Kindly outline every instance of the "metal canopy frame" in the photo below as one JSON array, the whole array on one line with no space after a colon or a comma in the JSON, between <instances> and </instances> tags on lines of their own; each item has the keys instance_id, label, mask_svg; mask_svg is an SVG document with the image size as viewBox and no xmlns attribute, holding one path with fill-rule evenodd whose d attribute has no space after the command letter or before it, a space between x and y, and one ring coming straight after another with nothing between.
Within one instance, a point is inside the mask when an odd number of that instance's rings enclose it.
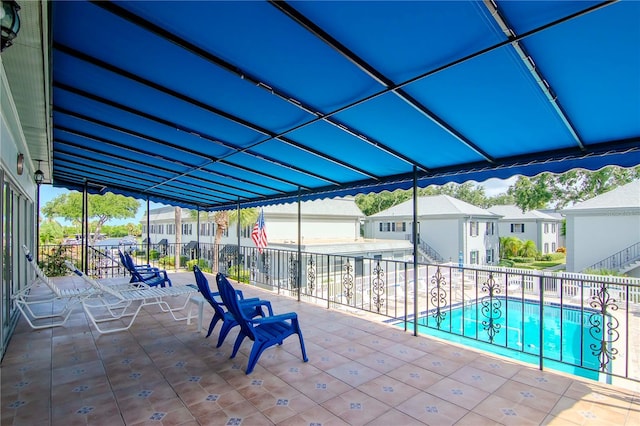
<instances>
[{"instance_id":1,"label":"metal canopy frame","mask_svg":"<svg viewBox=\"0 0 640 426\"><path fill-rule=\"evenodd\" d=\"M640 63L638 56L640 6L635 2L559 1L542 5L535 2L497 2L486 0L459 2L54 2L52 10L53 166L53 184L73 189L86 189L90 192L110 191L163 203L211 211L386 190L523 175L532 176L545 171L560 173L575 168L598 169L606 165L633 166L640 164Z\"/></svg>"}]
</instances>

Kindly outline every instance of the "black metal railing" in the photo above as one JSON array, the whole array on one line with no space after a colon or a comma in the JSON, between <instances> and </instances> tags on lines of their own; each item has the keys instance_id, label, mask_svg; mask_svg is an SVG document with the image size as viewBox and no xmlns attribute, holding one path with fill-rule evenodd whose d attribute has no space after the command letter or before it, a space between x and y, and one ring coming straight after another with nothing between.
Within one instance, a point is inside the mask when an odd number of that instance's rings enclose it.
<instances>
[{"instance_id":1,"label":"black metal railing","mask_svg":"<svg viewBox=\"0 0 640 426\"><path fill-rule=\"evenodd\" d=\"M443 256L438 253L435 249L422 240L421 239L418 246L420 250L436 263L445 263L446 261Z\"/></svg>"},{"instance_id":2,"label":"black metal railing","mask_svg":"<svg viewBox=\"0 0 640 426\"><path fill-rule=\"evenodd\" d=\"M640 261L640 241L584 269L587 270L603 270L601 269L616 271L627 266L636 261Z\"/></svg>"},{"instance_id":3,"label":"black metal railing","mask_svg":"<svg viewBox=\"0 0 640 426\"><path fill-rule=\"evenodd\" d=\"M637 362L640 343L640 279L513 269L492 266L472 267L462 265L418 263L416 270L412 262L339 255L302 252L295 250L268 248L260 252L254 247L202 243L196 247L191 244L176 244L141 246L132 253L138 263L145 263L148 255L152 264L170 270L185 270L197 262L205 270L222 272L234 279L324 306L354 311L366 311L388 317L387 321L414 333L435 335L539 364L540 368L551 367L599 380L619 377L640 382L640 366ZM181 257L178 268L175 261L176 253ZM109 273L117 273L118 268L110 268ZM105 276L104 270L95 275Z\"/></svg>"}]
</instances>

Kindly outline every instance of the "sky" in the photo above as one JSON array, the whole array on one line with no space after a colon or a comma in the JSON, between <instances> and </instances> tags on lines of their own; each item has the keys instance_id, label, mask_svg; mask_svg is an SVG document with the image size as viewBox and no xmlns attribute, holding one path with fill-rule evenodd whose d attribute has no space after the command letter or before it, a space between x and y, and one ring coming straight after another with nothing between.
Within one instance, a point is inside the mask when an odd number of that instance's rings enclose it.
<instances>
[{"instance_id":1,"label":"sky","mask_svg":"<svg viewBox=\"0 0 640 426\"><path fill-rule=\"evenodd\" d=\"M492 178L480 184L485 188L485 194L489 197L506 192L509 186L515 183L517 176L515 176L506 180ZM41 208L49 201L62 194L69 192L67 189L61 188L56 188L51 185L42 185L40 189L40 202ZM126 224L130 222L136 223L140 223L145 212L145 200L140 200L140 207L135 218L131 219L113 220L108 222L109 225L117 225ZM149 207L152 209L165 206L162 204L151 202ZM67 222L59 219L57 221L64 225L71 225Z\"/></svg>"}]
</instances>

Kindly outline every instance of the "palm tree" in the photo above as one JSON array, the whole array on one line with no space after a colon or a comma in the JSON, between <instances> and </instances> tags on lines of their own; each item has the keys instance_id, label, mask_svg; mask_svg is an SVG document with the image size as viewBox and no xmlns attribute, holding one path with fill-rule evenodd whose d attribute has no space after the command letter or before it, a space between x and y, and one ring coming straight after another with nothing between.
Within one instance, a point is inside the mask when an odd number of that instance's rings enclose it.
<instances>
[{"instance_id":1,"label":"palm tree","mask_svg":"<svg viewBox=\"0 0 640 426\"><path fill-rule=\"evenodd\" d=\"M256 222L258 215L258 210L254 208L240 209L238 214L238 210L227 211L205 212L206 216L205 215L206 220L215 222L215 230L214 249L212 271L218 271L219 253L219 245L226 231L232 224L237 223L239 218L241 228L242 227L250 225ZM192 218L197 218L200 212L193 209L190 213Z\"/></svg>"},{"instance_id":2,"label":"palm tree","mask_svg":"<svg viewBox=\"0 0 640 426\"><path fill-rule=\"evenodd\" d=\"M531 240L526 240L522 245L519 251L519 255L523 257L535 257L538 253L538 251L535 243Z\"/></svg>"},{"instance_id":3,"label":"palm tree","mask_svg":"<svg viewBox=\"0 0 640 426\"><path fill-rule=\"evenodd\" d=\"M509 237L500 237L500 258L502 259L517 256L519 253L523 244L522 240L516 237L511 236Z\"/></svg>"}]
</instances>

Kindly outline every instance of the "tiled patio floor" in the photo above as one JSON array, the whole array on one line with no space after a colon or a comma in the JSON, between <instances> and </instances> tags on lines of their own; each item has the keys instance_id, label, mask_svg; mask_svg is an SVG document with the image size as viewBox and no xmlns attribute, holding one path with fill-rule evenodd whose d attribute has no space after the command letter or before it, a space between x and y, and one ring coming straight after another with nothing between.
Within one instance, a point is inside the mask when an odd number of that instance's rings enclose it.
<instances>
[{"instance_id":1,"label":"tiled patio floor","mask_svg":"<svg viewBox=\"0 0 640 426\"><path fill-rule=\"evenodd\" d=\"M1 366L1 425L244 425L449 425L525 425L529 424L594 425L640 425L640 388L632 383L629 388L615 387L558 374L426 337L416 337L371 318L360 317L283 297L254 287L239 285L246 295L270 299L276 313L298 312L310 362L302 363L299 344L295 336L264 352L251 376L244 373L251 342L246 339L236 360L228 359L237 332L233 329L221 349L215 349L219 324L209 339L197 332L195 323L177 322L154 306L145 310L129 331L100 336L88 323L82 309L77 309L66 326L34 332L21 317ZM193 282L193 275L185 273L171 276L174 284ZM204 323L207 327L213 311L206 307ZM67 285L75 278L64 278Z\"/></svg>"}]
</instances>

